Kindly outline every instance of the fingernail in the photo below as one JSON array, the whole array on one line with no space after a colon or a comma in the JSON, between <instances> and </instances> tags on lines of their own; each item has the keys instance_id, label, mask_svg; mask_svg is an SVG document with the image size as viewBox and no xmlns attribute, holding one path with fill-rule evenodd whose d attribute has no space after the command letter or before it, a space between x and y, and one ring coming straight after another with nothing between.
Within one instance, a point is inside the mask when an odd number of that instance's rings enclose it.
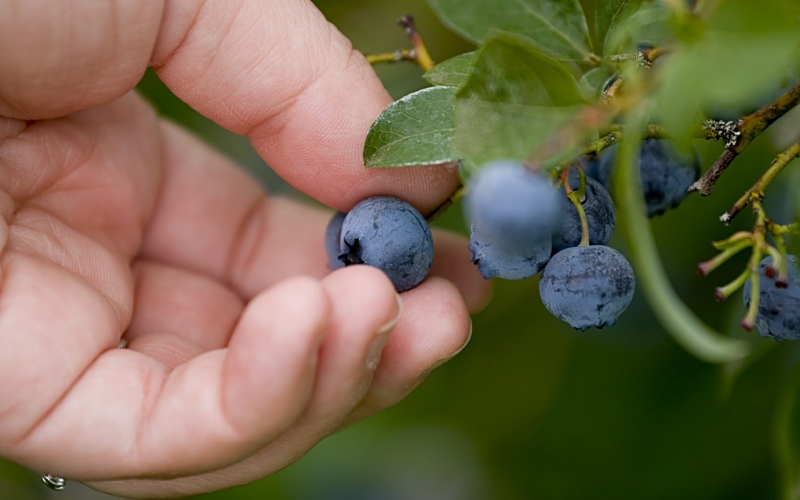
<instances>
[{"instance_id":1,"label":"fingernail","mask_svg":"<svg viewBox=\"0 0 800 500\"><path fill-rule=\"evenodd\" d=\"M470 318L470 323L469 332L466 340L464 344L457 350L448 356L440 360L435 363L428 369L423 373L423 377L427 377L432 371L441 366L452 359L464 350L464 349L469 343L471 339L473 328L472 322Z\"/></svg>"},{"instance_id":2,"label":"fingernail","mask_svg":"<svg viewBox=\"0 0 800 500\"><path fill-rule=\"evenodd\" d=\"M366 355L366 362L369 369L374 371L377 367L383 350L388 340L390 334L397 324L401 316L402 310L402 300L399 295L396 295L397 305L396 313L393 318L379 328L374 339L368 348Z\"/></svg>"}]
</instances>

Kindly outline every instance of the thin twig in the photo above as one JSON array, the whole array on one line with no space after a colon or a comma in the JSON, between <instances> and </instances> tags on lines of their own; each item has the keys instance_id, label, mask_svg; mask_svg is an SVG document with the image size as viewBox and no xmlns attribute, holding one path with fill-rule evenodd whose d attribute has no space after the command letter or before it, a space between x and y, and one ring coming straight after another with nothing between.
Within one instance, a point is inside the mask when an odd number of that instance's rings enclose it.
<instances>
[{"instance_id":1,"label":"thin twig","mask_svg":"<svg viewBox=\"0 0 800 500\"><path fill-rule=\"evenodd\" d=\"M695 191L706 197L712 193L716 183L727 168L738 155L742 153L756 137L777 120L800 103L800 85L793 88L775 100L767 104L754 113L740 119L737 124L738 130L741 134L735 144L729 145L712 167L696 182L688 190Z\"/></svg>"},{"instance_id":2,"label":"thin twig","mask_svg":"<svg viewBox=\"0 0 800 500\"><path fill-rule=\"evenodd\" d=\"M403 27L414 48L412 49L402 49L392 52L376 54L365 54L367 61L371 64L390 63L402 61L410 61L415 63L426 71L430 70L435 64L430 55L422 39L416 29L413 16L407 15L398 19L397 23Z\"/></svg>"},{"instance_id":3,"label":"thin twig","mask_svg":"<svg viewBox=\"0 0 800 500\"><path fill-rule=\"evenodd\" d=\"M771 166L756 182L726 213L722 215L720 219L727 225L746 207L754 195L764 196L766 189L774 179L789 163L800 155L800 142L793 145L785 151L777 156Z\"/></svg>"},{"instance_id":4,"label":"thin twig","mask_svg":"<svg viewBox=\"0 0 800 500\"><path fill-rule=\"evenodd\" d=\"M404 28L407 35L411 41L416 55L415 62L425 71L430 70L435 64L430 56L428 51L418 32L417 32L413 17L410 15L406 15L397 20L398 24Z\"/></svg>"}]
</instances>

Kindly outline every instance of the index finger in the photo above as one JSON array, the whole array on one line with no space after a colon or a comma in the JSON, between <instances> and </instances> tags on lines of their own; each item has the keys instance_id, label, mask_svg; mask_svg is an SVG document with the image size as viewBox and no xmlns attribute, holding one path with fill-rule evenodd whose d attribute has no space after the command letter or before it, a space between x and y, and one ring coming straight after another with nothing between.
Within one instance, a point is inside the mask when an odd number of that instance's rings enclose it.
<instances>
[{"instance_id":1,"label":"index finger","mask_svg":"<svg viewBox=\"0 0 800 500\"><path fill-rule=\"evenodd\" d=\"M133 0L53 3L45 0L11 0L0 7L0 115L25 120L51 118L110 102L130 91L150 63L170 89L189 105L229 130L248 136L265 161L294 187L334 208L346 211L359 201L371 195L393 195L405 199L427 214L453 191L458 181L455 173L442 167L363 170L362 147L370 124L391 101L369 64L308 0L158 0L143 3Z\"/></svg>"},{"instance_id":2,"label":"index finger","mask_svg":"<svg viewBox=\"0 0 800 500\"><path fill-rule=\"evenodd\" d=\"M241 0L232 8L227 2L207 1L195 12L181 2L168 2L153 61L159 76L180 97L199 111L229 129L248 136L266 162L296 188L334 208L345 211L364 198L377 194L398 196L414 204L424 213L433 209L454 190L458 182L455 173L439 166L398 169L363 169L362 153L364 140L371 124L391 100L368 62L350 43L308 0ZM196 21L182 29L189 17Z\"/></svg>"}]
</instances>

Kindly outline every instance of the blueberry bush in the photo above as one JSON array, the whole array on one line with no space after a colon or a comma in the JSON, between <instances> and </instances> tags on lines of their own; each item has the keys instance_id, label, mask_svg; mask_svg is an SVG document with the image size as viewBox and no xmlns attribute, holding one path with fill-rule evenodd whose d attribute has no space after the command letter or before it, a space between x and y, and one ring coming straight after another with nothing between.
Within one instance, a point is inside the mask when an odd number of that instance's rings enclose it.
<instances>
[{"instance_id":1,"label":"blueberry bush","mask_svg":"<svg viewBox=\"0 0 800 500\"><path fill-rule=\"evenodd\" d=\"M443 24L476 46L474 50L435 64L410 15L401 19L413 47L367 57L375 64L408 60L422 67L430 86L396 100L374 123L364 145L365 168L410 168L421 165L458 166L463 184L446 204L424 218L430 222L463 195L473 261L482 277L515 280L529 279L540 273L539 295L547 310L576 329L611 327L623 313L636 292L644 295L653 313L680 346L700 360L723 365L732 378L768 350L752 335L721 333L719 325L707 325L677 293L666 273L649 219L669 211L681 211L686 197L711 197L717 185L746 171L757 172L757 180L722 213L691 211L686 218L711 217L725 225L749 217L746 227L710 244L718 253L696 267L700 276L740 263L739 254L748 255L736 278L715 288L719 302L741 292L746 308L739 322L742 330L781 341L800 339L800 284L797 267L800 202L797 186L777 188L775 178L786 179L800 153L800 134L796 134L766 163L749 165L736 159L767 129L783 120L800 102L800 4L794 0L598 0L588 16L579 0L428 0ZM800 447L792 445L792 417L800 379L795 362L787 372L775 413L775 456L783 476L783 497L800 499ZM702 165L696 145L700 141L717 141L722 148L715 160ZM616 250L607 246L617 228L623 247ZM342 232L339 247L328 251L344 253L348 244Z\"/></svg>"}]
</instances>

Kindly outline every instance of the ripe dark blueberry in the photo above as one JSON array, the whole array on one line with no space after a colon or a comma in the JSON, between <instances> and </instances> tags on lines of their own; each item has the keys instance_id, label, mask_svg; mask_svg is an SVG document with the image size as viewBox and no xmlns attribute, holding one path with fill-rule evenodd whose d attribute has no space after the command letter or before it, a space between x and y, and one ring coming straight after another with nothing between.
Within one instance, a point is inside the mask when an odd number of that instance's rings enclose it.
<instances>
[{"instance_id":1,"label":"ripe dark blueberry","mask_svg":"<svg viewBox=\"0 0 800 500\"><path fill-rule=\"evenodd\" d=\"M519 280L529 278L540 272L547 262L551 253L551 240L547 239L526 248L516 247L509 249L498 243L494 242L479 232L474 224L471 226L469 248L472 253L472 262L478 266L478 271L485 279L498 278L513 280Z\"/></svg>"},{"instance_id":2,"label":"ripe dark blueberry","mask_svg":"<svg viewBox=\"0 0 800 500\"><path fill-rule=\"evenodd\" d=\"M544 268L539 284L540 296L545 306L552 314L568 323L574 328L583 331L593 326L599 328L613 325L618 317L629 305L634 294L635 280L632 268L625 258L617 251L607 246L579 246L566 249L554 255Z\"/></svg>"},{"instance_id":3,"label":"ripe dark blueberry","mask_svg":"<svg viewBox=\"0 0 800 500\"><path fill-rule=\"evenodd\" d=\"M474 224L482 236L496 244L502 244L506 249L519 248L529 248L550 239L560 225L563 214L558 194L546 176L532 172L524 167L522 162L514 160L501 160L488 163L472 178L469 186L470 190L466 200L467 213L471 218L470 225Z\"/></svg>"},{"instance_id":4,"label":"ripe dark blueberry","mask_svg":"<svg viewBox=\"0 0 800 500\"><path fill-rule=\"evenodd\" d=\"M759 306L755 323L760 335L778 340L800 340L800 272L797 257L789 255L788 260L788 287L782 288L776 286L777 274L773 273L773 277L769 277L767 271L772 266L772 257L767 257L761 261L759 271L760 278L759 295ZM752 291L752 285L749 279L745 284L743 296L745 305L749 307Z\"/></svg>"},{"instance_id":5,"label":"ripe dark blueberry","mask_svg":"<svg viewBox=\"0 0 800 500\"><path fill-rule=\"evenodd\" d=\"M689 155L680 153L668 140L660 139L647 139L642 142L638 159L639 170L649 218L661 214L670 208L677 207L688 194L688 188L698 179L700 172L700 161L699 154L696 149ZM616 161L616 157L618 146L614 145L601 153L597 167L592 172L596 179L611 191L611 174Z\"/></svg>"},{"instance_id":6,"label":"ripe dark blueberry","mask_svg":"<svg viewBox=\"0 0 800 500\"><path fill-rule=\"evenodd\" d=\"M607 190L598 182L591 178L587 177L585 199L582 205L589 225L589 245L604 245L608 243L614 232L616 220L613 202ZM580 217L575 206L566 195L565 190L560 190L564 214L563 221L561 226L553 238L552 251L556 253L566 248L578 246L581 242L582 232ZM578 174L572 169L569 178L571 188L577 190L580 182Z\"/></svg>"},{"instance_id":7,"label":"ripe dark blueberry","mask_svg":"<svg viewBox=\"0 0 800 500\"><path fill-rule=\"evenodd\" d=\"M340 240L342 224L347 214L343 212L337 212L332 217L326 229L324 239L324 243L328 259L328 268L332 271L346 266L339 260L340 248Z\"/></svg>"},{"instance_id":8,"label":"ripe dark blueberry","mask_svg":"<svg viewBox=\"0 0 800 500\"><path fill-rule=\"evenodd\" d=\"M344 219L341 230L339 259L344 265L365 264L381 269L391 280L398 292L406 291L416 287L427 275L433 263L433 245L432 234L423 216L409 204L397 198L385 196L376 196L362 201L353 208Z\"/></svg>"}]
</instances>

